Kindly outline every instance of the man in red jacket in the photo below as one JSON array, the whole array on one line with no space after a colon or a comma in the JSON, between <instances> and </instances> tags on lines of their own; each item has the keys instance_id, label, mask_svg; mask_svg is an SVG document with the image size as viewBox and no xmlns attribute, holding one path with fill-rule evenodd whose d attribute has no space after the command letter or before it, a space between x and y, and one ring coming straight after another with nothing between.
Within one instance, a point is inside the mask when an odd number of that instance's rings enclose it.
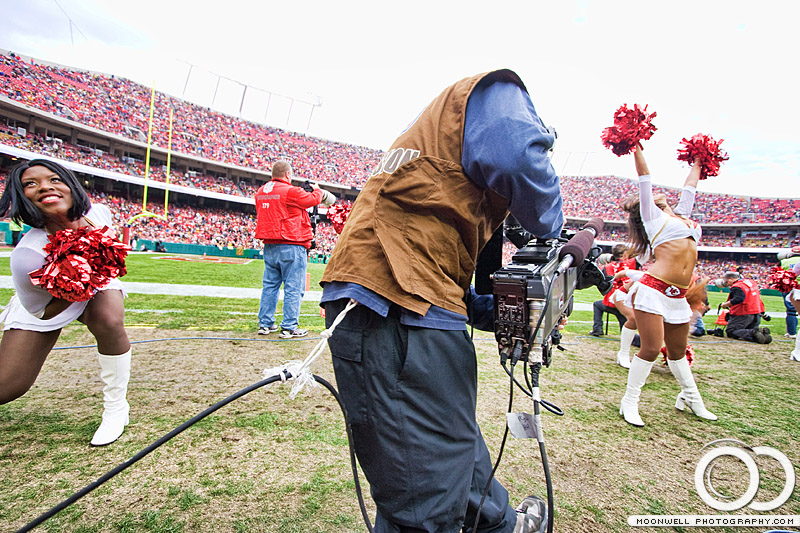
<instances>
[{"instance_id":1,"label":"man in red jacket","mask_svg":"<svg viewBox=\"0 0 800 533\"><path fill-rule=\"evenodd\" d=\"M758 286L753 280L741 278L737 273L727 272L723 277L724 284L731 288L728 300L721 304L721 308L730 309L726 331L728 336L732 338L765 344L771 343L772 339L769 328L759 326L761 317L765 310Z\"/></svg>"},{"instance_id":2,"label":"man in red jacket","mask_svg":"<svg viewBox=\"0 0 800 533\"><path fill-rule=\"evenodd\" d=\"M616 307L614 294L623 284L622 280L619 282L615 282L611 290L600 300L593 302L593 325L590 335L599 337L604 335L602 320L604 312L616 316L621 331L627 319ZM602 254L609 257L609 262L602 266L602 270L605 275L612 277L619 271L627 269L637 269L640 267L634 258L625 259L624 256L628 248L625 244L616 244L612 249L611 254ZM599 260L604 259L601 255Z\"/></svg>"},{"instance_id":3,"label":"man in red jacket","mask_svg":"<svg viewBox=\"0 0 800 533\"><path fill-rule=\"evenodd\" d=\"M336 196L312 183L312 192L291 184L291 165L285 161L278 161L272 167L272 179L257 190L255 196L257 220L256 237L264 242L263 257L265 266L259 312L259 334L265 335L279 330L274 320L280 286L284 286L283 318L280 327L282 339L307 336L308 331L299 327L299 315L301 302L304 294L308 249L310 249L313 236L309 215L306 210L319 204L330 205L336 201Z\"/></svg>"}]
</instances>

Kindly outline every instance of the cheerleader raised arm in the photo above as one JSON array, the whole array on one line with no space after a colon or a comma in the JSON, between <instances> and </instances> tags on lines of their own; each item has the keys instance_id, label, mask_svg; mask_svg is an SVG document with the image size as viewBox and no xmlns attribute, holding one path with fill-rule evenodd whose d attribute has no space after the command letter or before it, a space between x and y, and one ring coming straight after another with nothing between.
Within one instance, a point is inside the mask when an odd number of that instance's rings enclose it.
<instances>
[{"instance_id":1,"label":"cheerleader raised arm","mask_svg":"<svg viewBox=\"0 0 800 533\"><path fill-rule=\"evenodd\" d=\"M700 225L690 219L697 185L700 177L700 167L696 160L685 181L680 200L674 210L668 205L664 194L653 195L650 172L643 153L643 146L639 143L634 151L635 166L639 179L639 193L625 200L621 206L629 215L628 226L633 252L645 259L652 256L654 263L629 290L625 303L633 310L641 341L640 351L631 362L625 394L621 402L620 413L628 423L637 426L644 426L638 410L640 392L663 345L666 345L669 368L682 388L675 405L680 411L688 406L693 413L705 419L716 420L716 416L705 408L685 356L692 309L685 298L697 260L697 248L701 235Z\"/></svg>"}]
</instances>

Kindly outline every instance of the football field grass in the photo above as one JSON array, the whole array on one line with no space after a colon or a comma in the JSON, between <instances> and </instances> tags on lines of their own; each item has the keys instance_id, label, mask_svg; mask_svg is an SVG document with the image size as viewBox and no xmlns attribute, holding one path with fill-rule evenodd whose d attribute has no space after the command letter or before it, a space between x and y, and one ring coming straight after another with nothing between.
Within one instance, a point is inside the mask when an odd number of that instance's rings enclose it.
<instances>
[{"instance_id":1,"label":"football field grass","mask_svg":"<svg viewBox=\"0 0 800 533\"><path fill-rule=\"evenodd\" d=\"M614 363L619 330L613 320L607 338L590 338L591 311L575 310L564 332L563 351L555 351L552 365L542 371L542 397L564 409L564 416L542 415L555 496L556 532L678 531L688 533L762 533L767 527L663 528L632 529L627 524L628 515L716 515L765 514L800 515L798 492L773 513L758 513L746 507L734 513L717 512L700 500L694 485L695 470L707 444L718 439L735 439L751 446L769 446L784 453L794 465L800 465L800 394L800 364L788 361L793 342L783 339L783 318L771 319L776 341L766 346L712 337L691 340L697 356L693 371L707 406L720 417L712 423L673 408L679 388L668 369L658 361L643 390L640 411L647 426L637 429L623 422L618 411L628 372ZM317 302L303 302L301 325L312 330L307 339L288 340L256 335L257 298L131 294L126 301L126 325L133 344L133 367L129 391L132 421L118 442L103 448L87 446L101 414L101 387L92 336L78 322L66 328L32 389L23 397L0 408L0 532L16 530L131 457L211 405L263 379L264 371L306 357L319 341L323 323ZM53 532L366 532L358 507L342 415L334 399L325 388L307 388L291 399L290 383L268 385L238 399L184 431L36 529ZM155 254L130 254L126 281L259 289L264 265L258 260L240 264L166 260ZM500 452L509 390L491 333L475 331L475 343L479 368L478 420L493 458ZM544 477L536 441L508 439L497 474L514 504L529 494L545 495ZM715 470L716 490L738 496L747 488L748 470L742 463L729 460ZM779 463L758 456L760 487L756 500L770 501L783 490L785 477ZM335 385L328 349L313 365L312 371ZM600 294L593 289L576 292L576 302L591 304ZM316 290L325 265L309 264L312 290ZM516 392L513 410L531 412L530 402ZM783 311L779 298L765 298L769 312ZM361 481L371 514L374 510L363 475ZM0 275L8 275L8 258L0 258ZM725 295L710 293L713 309ZM0 302L5 303L13 291L2 289ZM433 364L430 371L448 375Z\"/></svg>"}]
</instances>

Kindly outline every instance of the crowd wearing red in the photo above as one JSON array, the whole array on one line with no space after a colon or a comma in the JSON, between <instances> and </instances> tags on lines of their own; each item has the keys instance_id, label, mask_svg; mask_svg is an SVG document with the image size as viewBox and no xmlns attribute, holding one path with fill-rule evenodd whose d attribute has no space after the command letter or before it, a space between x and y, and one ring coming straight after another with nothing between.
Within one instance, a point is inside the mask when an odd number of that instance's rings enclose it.
<instances>
[{"instance_id":1,"label":"crowd wearing red","mask_svg":"<svg viewBox=\"0 0 800 533\"><path fill-rule=\"evenodd\" d=\"M380 151L338 142L313 138L300 134L242 120L156 91L154 101L152 143L165 149L169 143L169 111L173 110L172 151L198 156L227 164L264 170L280 159L291 160L297 175L360 188L381 157ZM0 90L11 99L104 131L144 142L149 129L150 89L123 78L73 70L24 60L18 56L0 54Z\"/></svg>"},{"instance_id":2,"label":"crowd wearing red","mask_svg":"<svg viewBox=\"0 0 800 533\"><path fill-rule=\"evenodd\" d=\"M173 110L172 152L199 156L222 163L264 170L280 159L290 159L297 175L315 180L361 188L382 155L381 151L312 137L242 120L157 92L154 104L153 145L167 147L169 109ZM8 98L113 134L144 142L148 126L151 89L125 79L24 60L13 54L0 54L0 91ZM242 212L171 205L168 221L140 218L131 229L131 234L150 240L251 248L259 245L253 238L254 218L243 206ZM698 192L693 217L699 223L734 224L800 222L800 200L753 198ZM600 217L607 221L625 220L617 201L637 191L635 181L611 176L577 177L565 176L560 179L566 217L571 218ZM132 176L145 177L145 166L143 162L40 137L28 131L23 137L5 124L0 124L0 143ZM789 232L741 232L705 229L702 246L783 247L800 243L800 235L789 242ZM195 175L173 168L169 170L170 183L240 197L252 197L257 184L223 177ZM112 205L118 227L141 210L141 204L113 195L94 192L93 200ZM337 238L330 224L321 223L317 232L318 253L329 254ZM599 240L622 243L626 238L625 229L607 229ZM731 266L719 261L700 261L697 268L710 273ZM763 282L768 265L750 264L748 273ZM164 167L150 166L148 178L165 182L167 175ZM670 203L676 202L679 189L655 187L655 192L665 192ZM163 206L152 205L147 208L157 213ZM511 248L505 252L510 260Z\"/></svg>"}]
</instances>

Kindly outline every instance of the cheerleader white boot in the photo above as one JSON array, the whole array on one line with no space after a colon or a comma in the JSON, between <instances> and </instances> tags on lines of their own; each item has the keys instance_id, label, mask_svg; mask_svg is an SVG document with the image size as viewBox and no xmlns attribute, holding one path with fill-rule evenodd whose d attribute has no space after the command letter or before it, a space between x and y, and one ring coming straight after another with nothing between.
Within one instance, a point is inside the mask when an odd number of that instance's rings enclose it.
<instances>
[{"instance_id":1,"label":"cheerleader white boot","mask_svg":"<svg viewBox=\"0 0 800 533\"><path fill-rule=\"evenodd\" d=\"M624 368L630 368L630 347L637 331L623 326L621 330L620 339L620 349L617 354L617 363Z\"/></svg>"},{"instance_id":2,"label":"cheerleader white boot","mask_svg":"<svg viewBox=\"0 0 800 533\"><path fill-rule=\"evenodd\" d=\"M655 362L649 362L634 356L630 364L629 372L627 382L626 392L621 402L620 409L620 413L628 423L639 427L643 427L644 423L641 418L638 411L639 396L649 374Z\"/></svg>"},{"instance_id":3,"label":"cheerleader white boot","mask_svg":"<svg viewBox=\"0 0 800 533\"><path fill-rule=\"evenodd\" d=\"M127 389L130 376L131 362L131 349L124 354L113 356L98 354L101 371L100 376L105 385L103 389L103 401L104 409L100 426L96 431L91 441L91 446L102 446L112 443L120 437L129 421L129 405L126 399Z\"/></svg>"},{"instance_id":4,"label":"cheerleader white boot","mask_svg":"<svg viewBox=\"0 0 800 533\"><path fill-rule=\"evenodd\" d=\"M668 360L668 365L671 371L680 385L682 389L677 398L675 405L676 409L683 411L686 406L697 416L709 420L717 420L718 417L706 409L694 379L688 362L685 356L678 360Z\"/></svg>"},{"instance_id":5,"label":"cheerleader white boot","mask_svg":"<svg viewBox=\"0 0 800 533\"><path fill-rule=\"evenodd\" d=\"M796 341L794 350L790 353L790 360L800 362L800 335L797 335L795 341Z\"/></svg>"}]
</instances>

